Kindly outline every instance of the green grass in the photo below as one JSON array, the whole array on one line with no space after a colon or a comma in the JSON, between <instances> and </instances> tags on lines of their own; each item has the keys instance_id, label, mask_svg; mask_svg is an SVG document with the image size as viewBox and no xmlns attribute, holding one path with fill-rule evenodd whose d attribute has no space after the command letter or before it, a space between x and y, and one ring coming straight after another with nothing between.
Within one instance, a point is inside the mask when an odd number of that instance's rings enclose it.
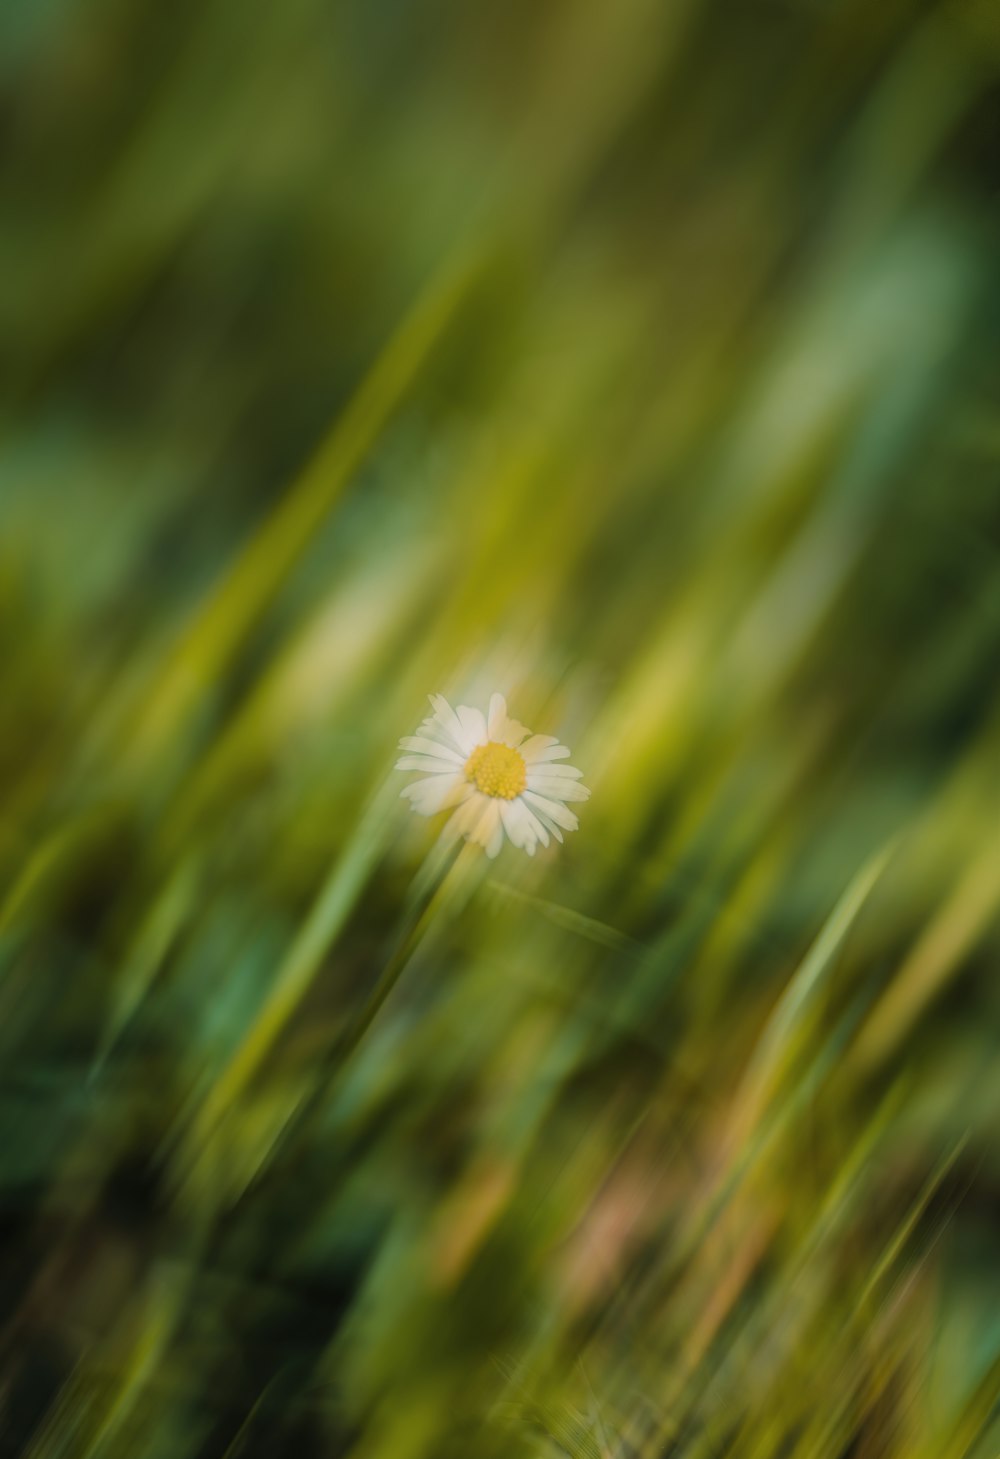
<instances>
[{"instance_id":1,"label":"green grass","mask_svg":"<svg viewBox=\"0 0 1000 1459\"><path fill-rule=\"evenodd\" d=\"M0 8L0 665L0 1456L85 1459L452 1459L993 1459L1000 1447L1000 1072L1000 764L996 130L1000 27L988 4L794 0L560 0L536 6L232 0L159 8L134 0ZM567 843L538 855L450 853L400 799L394 752L436 691L477 704L498 688L524 723L566 740L593 793Z\"/></svg>"}]
</instances>

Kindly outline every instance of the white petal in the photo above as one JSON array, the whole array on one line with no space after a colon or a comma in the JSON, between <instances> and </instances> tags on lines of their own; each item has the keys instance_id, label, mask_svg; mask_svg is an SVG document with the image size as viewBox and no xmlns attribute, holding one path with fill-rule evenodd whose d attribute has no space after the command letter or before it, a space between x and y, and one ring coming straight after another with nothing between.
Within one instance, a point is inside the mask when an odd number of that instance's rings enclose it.
<instances>
[{"instance_id":1,"label":"white petal","mask_svg":"<svg viewBox=\"0 0 1000 1459\"><path fill-rule=\"evenodd\" d=\"M495 801L496 810L488 840L484 842L487 856L494 860L502 848L504 840L504 830L498 805Z\"/></svg>"},{"instance_id":2,"label":"white petal","mask_svg":"<svg viewBox=\"0 0 1000 1459\"><path fill-rule=\"evenodd\" d=\"M550 778L581 779L584 772L573 766L548 762L539 763L536 760L533 764L533 773L538 773Z\"/></svg>"},{"instance_id":3,"label":"white petal","mask_svg":"<svg viewBox=\"0 0 1000 1459\"><path fill-rule=\"evenodd\" d=\"M528 729L508 715L504 697L498 693L491 696L488 723L488 734L491 741L502 743L514 748L518 747L529 734Z\"/></svg>"},{"instance_id":4,"label":"white petal","mask_svg":"<svg viewBox=\"0 0 1000 1459\"><path fill-rule=\"evenodd\" d=\"M470 792L468 796L451 817L444 827L443 836L447 839L454 839L461 835L468 837L475 828L482 813L483 802L488 799L467 783Z\"/></svg>"},{"instance_id":5,"label":"white petal","mask_svg":"<svg viewBox=\"0 0 1000 1459\"><path fill-rule=\"evenodd\" d=\"M517 749L530 734L528 728L509 716L499 736L500 742Z\"/></svg>"},{"instance_id":6,"label":"white petal","mask_svg":"<svg viewBox=\"0 0 1000 1459\"><path fill-rule=\"evenodd\" d=\"M519 751L527 764L545 761L567 758L571 752L568 747L562 745L552 736L534 735L521 746Z\"/></svg>"},{"instance_id":7,"label":"white petal","mask_svg":"<svg viewBox=\"0 0 1000 1459\"><path fill-rule=\"evenodd\" d=\"M521 797L524 814L528 819L534 830L537 839L547 848L550 843L550 831L552 827L546 824L545 820L528 806ZM560 833L556 830L555 834L561 839Z\"/></svg>"},{"instance_id":8,"label":"white petal","mask_svg":"<svg viewBox=\"0 0 1000 1459\"><path fill-rule=\"evenodd\" d=\"M592 793L588 788L574 781L553 779L541 774L529 773L527 783L529 789L545 796L562 801L587 801Z\"/></svg>"},{"instance_id":9,"label":"white petal","mask_svg":"<svg viewBox=\"0 0 1000 1459\"><path fill-rule=\"evenodd\" d=\"M505 697L498 693L493 693L490 699L488 715L488 733L491 740L498 740L500 731L507 718L507 710Z\"/></svg>"},{"instance_id":10,"label":"white petal","mask_svg":"<svg viewBox=\"0 0 1000 1459\"><path fill-rule=\"evenodd\" d=\"M527 828L527 837L524 847L529 855L534 855L534 846L541 841L543 846L549 845L549 834L540 819L521 796L513 803L517 805L521 820Z\"/></svg>"},{"instance_id":11,"label":"white petal","mask_svg":"<svg viewBox=\"0 0 1000 1459\"><path fill-rule=\"evenodd\" d=\"M444 730L438 720L432 716L422 721L418 731L418 736L425 739L436 746L438 751L447 750L463 759L463 753L460 746L454 738Z\"/></svg>"},{"instance_id":12,"label":"white petal","mask_svg":"<svg viewBox=\"0 0 1000 1459\"><path fill-rule=\"evenodd\" d=\"M446 726L436 710L422 720L419 733L426 734L431 738L455 744L455 734Z\"/></svg>"},{"instance_id":13,"label":"white petal","mask_svg":"<svg viewBox=\"0 0 1000 1459\"><path fill-rule=\"evenodd\" d=\"M462 747L468 755L478 746L487 742L488 737L485 718L480 710L462 705L457 708L456 712L460 722L462 734Z\"/></svg>"},{"instance_id":14,"label":"white petal","mask_svg":"<svg viewBox=\"0 0 1000 1459\"><path fill-rule=\"evenodd\" d=\"M430 695L429 698L434 710L432 722L459 750L465 749L465 736L460 719L443 695Z\"/></svg>"},{"instance_id":15,"label":"white petal","mask_svg":"<svg viewBox=\"0 0 1000 1459\"><path fill-rule=\"evenodd\" d=\"M534 843L535 833L528 818L530 813L520 800L515 799L511 801L501 800L499 806L502 823L509 839L515 847L526 849L529 843Z\"/></svg>"},{"instance_id":16,"label":"white petal","mask_svg":"<svg viewBox=\"0 0 1000 1459\"><path fill-rule=\"evenodd\" d=\"M552 819L539 809L532 810L526 806L527 810L536 818L537 822L542 829L542 835L545 846L549 844L547 838L549 831L561 844L564 840L562 832Z\"/></svg>"},{"instance_id":17,"label":"white petal","mask_svg":"<svg viewBox=\"0 0 1000 1459\"><path fill-rule=\"evenodd\" d=\"M502 800L499 807L502 822L508 838L514 846L520 848L523 844L525 826L518 812L519 801L515 800L511 801Z\"/></svg>"},{"instance_id":18,"label":"white petal","mask_svg":"<svg viewBox=\"0 0 1000 1459\"><path fill-rule=\"evenodd\" d=\"M523 757L527 760L534 759L538 752L548 746L559 744L557 737L536 734L530 737L520 748Z\"/></svg>"},{"instance_id":19,"label":"white petal","mask_svg":"<svg viewBox=\"0 0 1000 1459\"><path fill-rule=\"evenodd\" d=\"M434 775L418 780L407 786L401 792L401 797L409 799L414 811L424 816L432 816L445 809L463 802L472 792L472 786L460 775L450 773Z\"/></svg>"},{"instance_id":20,"label":"white petal","mask_svg":"<svg viewBox=\"0 0 1000 1459\"><path fill-rule=\"evenodd\" d=\"M401 749L423 752L439 758L443 758L451 761L457 765L463 765L464 761L459 751L450 748L440 741L420 736L411 736L400 739L399 744Z\"/></svg>"},{"instance_id":21,"label":"white petal","mask_svg":"<svg viewBox=\"0 0 1000 1459\"><path fill-rule=\"evenodd\" d=\"M409 754L401 757L395 764L395 768L399 770L414 770L421 771L427 774L442 773L461 773L460 767L449 759L432 757L428 755Z\"/></svg>"},{"instance_id":22,"label":"white petal","mask_svg":"<svg viewBox=\"0 0 1000 1459\"><path fill-rule=\"evenodd\" d=\"M496 798L483 796L477 817L474 823L466 833L469 840L484 847L491 860L497 855L503 843L503 829Z\"/></svg>"},{"instance_id":23,"label":"white petal","mask_svg":"<svg viewBox=\"0 0 1000 1459\"><path fill-rule=\"evenodd\" d=\"M547 819L569 830L577 830L579 822L576 816L565 808L560 802L543 797L530 790L526 790L523 794L525 800L534 808L545 815Z\"/></svg>"}]
</instances>

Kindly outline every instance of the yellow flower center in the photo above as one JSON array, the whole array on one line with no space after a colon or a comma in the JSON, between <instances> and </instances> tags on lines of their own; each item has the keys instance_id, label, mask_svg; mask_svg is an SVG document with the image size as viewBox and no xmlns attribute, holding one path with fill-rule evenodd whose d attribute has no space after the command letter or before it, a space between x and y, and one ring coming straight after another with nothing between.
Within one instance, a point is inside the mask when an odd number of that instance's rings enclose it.
<instances>
[{"instance_id":1,"label":"yellow flower center","mask_svg":"<svg viewBox=\"0 0 1000 1459\"><path fill-rule=\"evenodd\" d=\"M475 784L479 791L491 797L512 800L526 788L527 780L525 762L517 750L504 744L491 741L476 748L469 757L464 767L466 778Z\"/></svg>"}]
</instances>

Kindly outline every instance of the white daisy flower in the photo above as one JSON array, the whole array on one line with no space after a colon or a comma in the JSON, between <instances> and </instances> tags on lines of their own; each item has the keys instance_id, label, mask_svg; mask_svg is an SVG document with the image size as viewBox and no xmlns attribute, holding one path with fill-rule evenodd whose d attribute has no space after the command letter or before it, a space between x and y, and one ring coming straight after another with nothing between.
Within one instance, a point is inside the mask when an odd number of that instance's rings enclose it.
<instances>
[{"instance_id":1,"label":"white daisy flower","mask_svg":"<svg viewBox=\"0 0 1000 1459\"><path fill-rule=\"evenodd\" d=\"M461 705L454 709L442 695L429 696L434 713L422 722L417 736L402 738L400 748L407 752L397 762L396 769L422 772L422 776L400 792L420 815L431 816L445 809L453 810L444 834L463 837L482 846L491 859L500 852L505 833L512 844L533 855L539 841L547 847L551 833L561 843L563 830L576 830L579 822L565 802L587 800L591 792L579 782L583 772L571 766L556 763L572 753L553 736L535 735L508 715L504 696L492 694L487 717L480 710Z\"/></svg>"}]
</instances>

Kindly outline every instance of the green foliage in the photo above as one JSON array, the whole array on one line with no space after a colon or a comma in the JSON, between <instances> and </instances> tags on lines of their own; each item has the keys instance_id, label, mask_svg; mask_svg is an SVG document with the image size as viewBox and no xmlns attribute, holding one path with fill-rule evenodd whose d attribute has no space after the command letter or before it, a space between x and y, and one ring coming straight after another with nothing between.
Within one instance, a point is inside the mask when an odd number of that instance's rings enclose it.
<instances>
[{"instance_id":1,"label":"green foliage","mask_svg":"<svg viewBox=\"0 0 1000 1459\"><path fill-rule=\"evenodd\" d=\"M1000 1446L998 948L1000 780L996 125L1000 22L977 0L559 0L537 5L228 0L160 7L138 0L0 6L2 404L0 408L0 1455L92 1459L352 1455L359 1459L962 1459L990 1459ZM477 704L498 688L524 723L564 738L593 791L576 834L530 861L507 846L496 863L438 845L439 824L408 815L393 754L434 691Z\"/></svg>"}]
</instances>

